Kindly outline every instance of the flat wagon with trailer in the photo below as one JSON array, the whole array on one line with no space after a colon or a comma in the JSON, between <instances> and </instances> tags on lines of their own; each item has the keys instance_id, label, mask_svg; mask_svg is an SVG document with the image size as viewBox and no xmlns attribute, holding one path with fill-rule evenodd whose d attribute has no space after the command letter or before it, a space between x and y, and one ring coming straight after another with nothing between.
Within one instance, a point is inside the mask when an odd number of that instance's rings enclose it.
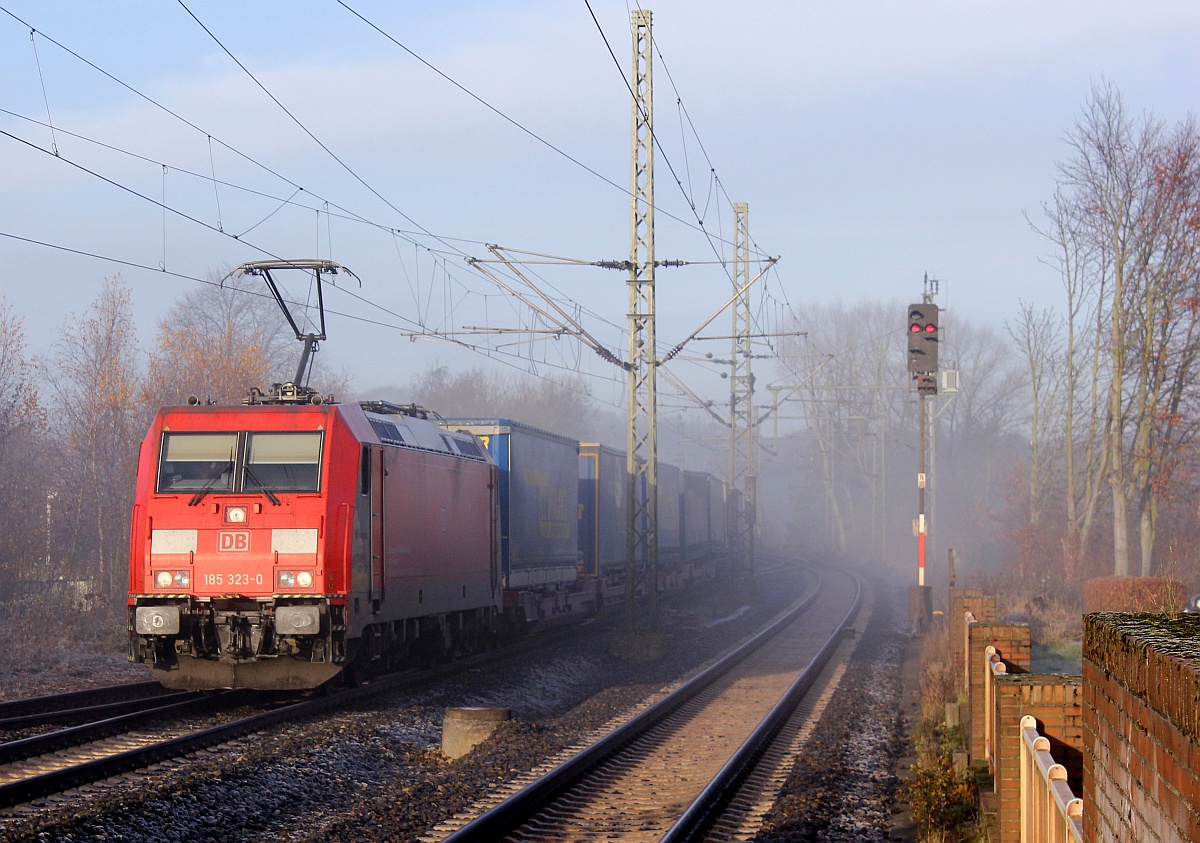
<instances>
[{"instance_id":1,"label":"flat wagon with trailer","mask_svg":"<svg viewBox=\"0 0 1200 843\"><path fill-rule=\"evenodd\" d=\"M716 538L720 531L716 524L711 507L711 487L721 482L705 472L685 470L683 474L683 491L681 504L683 555L690 576L695 579L710 578L715 575Z\"/></svg>"},{"instance_id":2,"label":"flat wagon with trailer","mask_svg":"<svg viewBox=\"0 0 1200 843\"><path fill-rule=\"evenodd\" d=\"M595 578L599 587L601 603L610 604L622 598L628 569L628 472L625 452L597 443L580 442L579 447L579 540L583 575ZM638 559L640 566L646 561Z\"/></svg>"},{"instance_id":3,"label":"flat wagon with trailer","mask_svg":"<svg viewBox=\"0 0 1200 843\"><path fill-rule=\"evenodd\" d=\"M579 528L578 440L507 418L446 418L439 421L444 430L466 433L478 438L496 464L498 473L501 575L506 616L520 624L543 623L594 610L598 595L596 577L581 575Z\"/></svg>"},{"instance_id":4,"label":"flat wagon with trailer","mask_svg":"<svg viewBox=\"0 0 1200 843\"><path fill-rule=\"evenodd\" d=\"M709 500L709 510L714 552L719 556L729 549L729 530L726 520L727 501L729 490L727 482L711 475L708 488Z\"/></svg>"},{"instance_id":5,"label":"flat wagon with trailer","mask_svg":"<svg viewBox=\"0 0 1200 843\"><path fill-rule=\"evenodd\" d=\"M669 589L676 586L685 573L683 522L682 510L683 492L683 471L676 466L659 461L657 468L657 519L659 587Z\"/></svg>"}]
</instances>

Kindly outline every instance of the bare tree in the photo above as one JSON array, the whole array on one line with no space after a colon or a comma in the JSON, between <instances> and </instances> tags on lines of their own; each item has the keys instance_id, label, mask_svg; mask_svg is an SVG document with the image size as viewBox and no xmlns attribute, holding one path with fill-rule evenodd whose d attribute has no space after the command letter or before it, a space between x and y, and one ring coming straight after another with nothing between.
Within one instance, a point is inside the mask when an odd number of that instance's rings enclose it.
<instances>
[{"instance_id":1,"label":"bare tree","mask_svg":"<svg viewBox=\"0 0 1200 843\"><path fill-rule=\"evenodd\" d=\"M1103 393L1106 281L1106 250L1088 234L1087 211L1060 184L1053 202L1044 206L1045 228L1034 228L1055 246L1049 262L1060 274L1067 303L1061 369L1063 381L1060 441L1064 460L1062 484L1065 520L1065 532L1062 541L1064 571L1069 582L1077 576L1088 553L1093 527L1107 488L1108 447L1103 432L1106 412Z\"/></svg>"},{"instance_id":2,"label":"bare tree","mask_svg":"<svg viewBox=\"0 0 1200 843\"><path fill-rule=\"evenodd\" d=\"M1195 367L1200 349L1200 282L1197 277L1200 248L1200 150L1195 123L1188 119L1156 153L1151 191L1144 212L1146 235L1139 258L1135 306L1131 311L1131 345L1137 360L1134 395L1131 404L1133 431L1130 477L1138 516L1142 575L1151 575L1161 499L1197 432Z\"/></svg>"},{"instance_id":3,"label":"bare tree","mask_svg":"<svg viewBox=\"0 0 1200 843\"><path fill-rule=\"evenodd\" d=\"M896 562L906 570L917 553L909 528L917 513L916 477L920 403L906 368L904 304L870 302L847 307L839 303L810 305L797 314L797 327L808 335L784 346L785 384L776 388L780 402L799 397L805 428L779 447L792 458L796 498L789 502L799 518L809 515L804 533L823 536L824 552ZM972 525L987 522L999 507L1015 445L1022 440L1024 373L1012 362L1009 344L998 332L959 319L942 319L941 367L958 369L961 375L959 392L937 396L930 404L926 460L926 517L930 527L926 557L930 575L944 570L934 557L935 546L973 550L995 542Z\"/></svg>"},{"instance_id":4,"label":"bare tree","mask_svg":"<svg viewBox=\"0 0 1200 843\"><path fill-rule=\"evenodd\" d=\"M43 552L49 545L49 523L44 532L31 526L43 524L40 508L45 500L47 473L43 453L45 414L41 406L33 366L27 358L22 324L4 299L0 299L0 594L11 597L18 594L18 580L32 577L47 578L49 574L46 566L39 564Z\"/></svg>"},{"instance_id":5,"label":"bare tree","mask_svg":"<svg viewBox=\"0 0 1200 843\"><path fill-rule=\"evenodd\" d=\"M1059 434L1065 389L1060 342L1059 321L1050 310L1037 310L1029 303L1021 302L1018 321L1007 325L1008 332L1021 351L1026 363L1030 393L1030 463L1028 481L1028 521L1035 526L1039 524L1048 499L1050 485L1060 444Z\"/></svg>"},{"instance_id":6,"label":"bare tree","mask_svg":"<svg viewBox=\"0 0 1200 843\"><path fill-rule=\"evenodd\" d=\"M1012 359L1011 347L995 329L959 318L954 320L951 330L943 330L942 369L957 369L960 373L960 390L946 408L944 425L949 436L948 450L968 449L971 461L983 472L980 478L985 489L993 485L1002 458L996 450L1005 438L1019 432L1025 434L1022 397L1027 389L1027 380L1020 364Z\"/></svg>"},{"instance_id":7,"label":"bare tree","mask_svg":"<svg viewBox=\"0 0 1200 843\"><path fill-rule=\"evenodd\" d=\"M902 304L865 302L850 306L837 303L808 305L797 313L795 328L806 335L782 345L780 383L774 385L775 403L761 420L771 426L790 401L801 405L806 423L798 442L780 447L792 456L797 474L811 478L798 484L800 489L819 488L822 494L810 504L819 507L820 517L811 520L803 529L823 537L823 552L837 556L854 554L868 558L882 556L886 532L896 532L903 515L889 510L886 489L887 470L902 444L911 439L916 427L914 405L908 399L900 319ZM798 501L793 510L804 513L806 503ZM853 529L850 525L871 525L871 529Z\"/></svg>"},{"instance_id":8,"label":"bare tree","mask_svg":"<svg viewBox=\"0 0 1200 843\"><path fill-rule=\"evenodd\" d=\"M596 406L581 379L542 377L515 372L507 376L478 367L455 375L445 366L434 366L414 378L408 397L395 396L402 403L416 402L445 417L507 417L552 431L582 438L604 432L604 418L598 418Z\"/></svg>"},{"instance_id":9,"label":"bare tree","mask_svg":"<svg viewBox=\"0 0 1200 843\"><path fill-rule=\"evenodd\" d=\"M259 280L242 275L203 286L182 297L160 322L143 392L146 405L182 404L190 394L228 405L242 400L250 388L290 380L301 349L288 332L285 320Z\"/></svg>"},{"instance_id":10,"label":"bare tree","mask_svg":"<svg viewBox=\"0 0 1200 843\"><path fill-rule=\"evenodd\" d=\"M1130 487L1126 457L1126 433L1128 429L1125 394L1128 353L1129 298L1135 281L1140 234L1140 213L1150 181L1153 153L1162 128L1147 117L1136 123L1126 113L1119 92L1108 84L1094 88L1082 114L1068 140L1074 156L1060 166L1060 182L1080 209L1079 218L1085 226L1083 233L1102 257L1094 266L1104 274L1100 282L1107 290L1107 416L1105 420L1108 478L1112 498L1114 573L1125 576L1130 572L1128 524Z\"/></svg>"},{"instance_id":11,"label":"bare tree","mask_svg":"<svg viewBox=\"0 0 1200 843\"><path fill-rule=\"evenodd\" d=\"M13 313L6 299L0 297L0 460L9 455L16 446L13 441L45 418L40 405L34 369L26 356L23 324Z\"/></svg>"},{"instance_id":12,"label":"bare tree","mask_svg":"<svg viewBox=\"0 0 1200 843\"><path fill-rule=\"evenodd\" d=\"M54 427L58 437L60 497L74 527L68 549L72 576L95 581L107 597L104 607L116 613L126 588L126 557L128 546L128 523L136 471L136 448L145 428L145 413L136 402L140 377L139 358L128 290L117 277L106 280L100 293L82 317L68 316L49 362L43 366L45 379L50 387Z\"/></svg>"},{"instance_id":13,"label":"bare tree","mask_svg":"<svg viewBox=\"0 0 1200 843\"><path fill-rule=\"evenodd\" d=\"M1139 520L1141 571L1152 572L1159 490L1170 477L1193 433L1183 422L1193 388L1196 338L1195 313L1190 304L1196 285L1197 142L1195 124L1189 119L1171 135L1151 116L1130 117L1115 87L1105 84L1094 89L1068 141L1073 156L1060 166L1060 180L1047 234L1059 249L1060 264L1070 299L1069 327L1088 323L1076 317L1089 312L1095 329L1091 376L1105 394L1099 447L1078 466L1074 462L1080 434L1096 432L1076 426L1073 413L1080 398L1085 400L1082 359L1074 357L1088 346L1068 339L1068 371L1072 379L1067 416L1068 482L1074 484L1068 494L1068 520L1078 547L1086 546L1086 530L1100 494L1090 470L1102 465L1113 506L1113 571L1120 576L1130 573L1130 527L1133 516ZM1097 440L1089 439L1082 446L1091 449Z\"/></svg>"}]
</instances>

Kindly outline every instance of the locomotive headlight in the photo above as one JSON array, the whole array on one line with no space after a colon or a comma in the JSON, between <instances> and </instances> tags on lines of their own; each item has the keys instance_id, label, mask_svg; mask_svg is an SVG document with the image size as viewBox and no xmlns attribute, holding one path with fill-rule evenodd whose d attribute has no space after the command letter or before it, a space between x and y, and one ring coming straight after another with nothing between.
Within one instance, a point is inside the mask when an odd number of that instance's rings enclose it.
<instances>
[{"instance_id":1,"label":"locomotive headlight","mask_svg":"<svg viewBox=\"0 0 1200 843\"><path fill-rule=\"evenodd\" d=\"M240 524L245 523L247 519L247 506L226 506L224 520L229 523Z\"/></svg>"},{"instance_id":2,"label":"locomotive headlight","mask_svg":"<svg viewBox=\"0 0 1200 843\"><path fill-rule=\"evenodd\" d=\"M161 589L168 589L173 587L182 589L186 589L190 586L191 576L189 571L164 571L155 571L154 576L155 587Z\"/></svg>"},{"instance_id":3,"label":"locomotive headlight","mask_svg":"<svg viewBox=\"0 0 1200 843\"><path fill-rule=\"evenodd\" d=\"M315 579L313 571L277 571L277 582L280 589L289 589L295 587L303 589L307 589L313 586Z\"/></svg>"}]
</instances>

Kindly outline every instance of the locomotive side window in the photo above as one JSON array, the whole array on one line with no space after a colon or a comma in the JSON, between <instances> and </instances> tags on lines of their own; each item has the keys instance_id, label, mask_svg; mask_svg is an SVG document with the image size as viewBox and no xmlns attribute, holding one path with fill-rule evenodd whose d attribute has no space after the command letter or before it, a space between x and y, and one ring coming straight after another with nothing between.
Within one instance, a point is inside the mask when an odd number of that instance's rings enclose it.
<instances>
[{"instance_id":1,"label":"locomotive side window","mask_svg":"<svg viewBox=\"0 0 1200 843\"><path fill-rule=\"evenodd\" d=\"M457 444L459 452L474 459L483 460L484 457L481 451L473 439L461 438L457 438L453 441Z\"/></svg>"},{"instance_id":2,"label":"locomotive side window","mask_svg":"<svg viewBox=\"0 0 1200 843\"><path fill-rule=\"evenodd\" d=\"M158 492L189 491L232 491L234 482L234 465L238 436L233 433L166 433L163 438L158 475Z\"/></svg>"},{"instance_id":3,"label":"locomotive side window","mask_svg":"<svg viewBox=\"0 0 1200 843\"><path fill-rule=\"evenodd\" d=\"M382 443L394 445L406 445L405 441L398 427L392 422L369 417L369 421Z\"/></svg>"},{"instance_id":4,"label":"locomotive side window","mask_svg":"<svg viewBox=\"0 0 1200 843\"><path fill-rule=\"evenodd\" d=\"M362 448L360 470L360 494L364 496L370 494L371 488L371 455L369 447L365 445Z\"/></svg>"},{"instance_id":5,"label":"locomotive side window","mask_svg":"<svg viewBox=\"0 0 1200 843\"><path fill-rule=\"evenodd\" d=\"M264 490L283 491L318 491L321 450L321 433L264 433L260 432L248 434L247 453L243 485L245 491L252 492Z\"/></svg>"}]
</instances>

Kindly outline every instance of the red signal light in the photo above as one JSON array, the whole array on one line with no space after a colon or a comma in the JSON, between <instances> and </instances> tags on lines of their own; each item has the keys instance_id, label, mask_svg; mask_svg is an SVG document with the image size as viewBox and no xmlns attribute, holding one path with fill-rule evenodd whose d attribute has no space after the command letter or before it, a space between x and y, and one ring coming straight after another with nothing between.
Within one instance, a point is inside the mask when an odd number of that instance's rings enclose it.
<instances>
[{"instance_id":1,"label":"red signal light","mask_svg":"<svg viewBox=\"0 0 1200 843\"><path fill-rule=\"evenodd\" d=\"M939 308L931 302L922 302L910 305L908 311L908 327L909 333L907 353L907 361L910 374L920 375L937 372L938 368L937 362L940 333L938 325L939 317Z\"/></svg>"}]
</instances>

